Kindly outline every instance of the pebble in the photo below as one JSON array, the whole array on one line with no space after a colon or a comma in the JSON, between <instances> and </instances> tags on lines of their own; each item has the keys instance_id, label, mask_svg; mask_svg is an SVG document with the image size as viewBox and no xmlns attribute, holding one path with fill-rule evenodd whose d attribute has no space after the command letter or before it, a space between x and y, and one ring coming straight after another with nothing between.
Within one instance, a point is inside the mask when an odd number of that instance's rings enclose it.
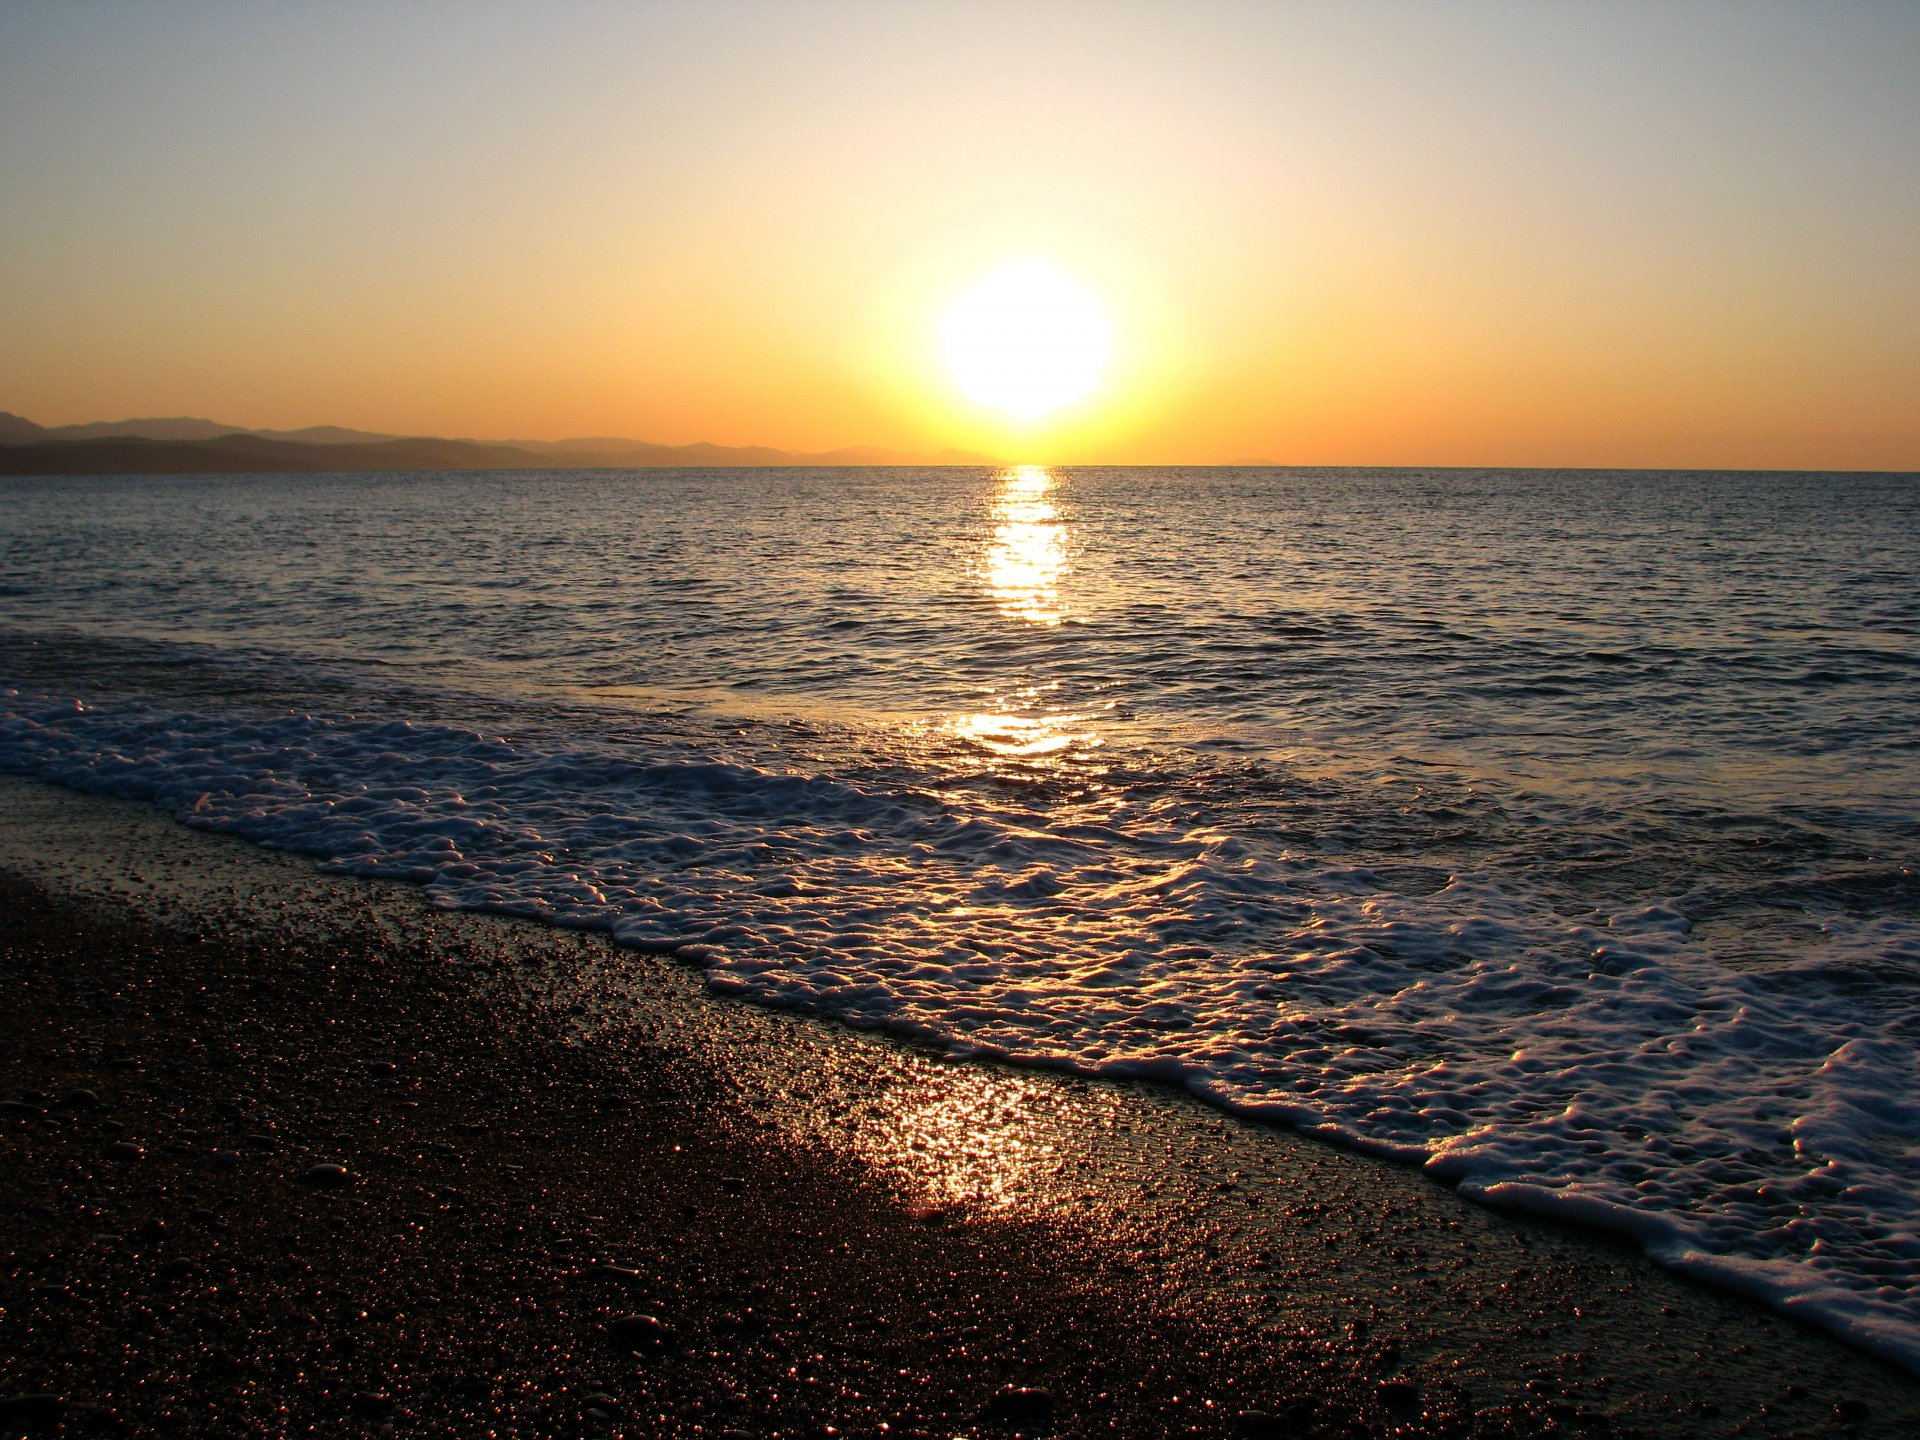
<instances>
[{"instance_id":1,"label":"pebble","mask_svg":"<svg viewBox=\"0 0 1920 1440\"><path fill-rule=\"evenodd\" d=\"M98 1108L102 1102L99 1096L95 1091L85 1088L74 1088L64 1094L59 1103L62 1108L73 1109L89 1109Z\"/></svg>"},{"instance_id":2,"label":"pebble","mask_svg":"<svg viewBox=\"0 0 1920 1440\"><path fill-rule=\"evenodd\" d=\"M301 1177L304 1184L319 1188L336 1188L348 1185L351 1181L351 1175L343 1165L330 1162L322 1162L310 1166Z\"/></svg>"},{"instance_id":3,"label":"pebble","mask_svg":"<svg viewBox=\"0 0 1920 1440\"><path fill-rule=\"evenodd\" d=\"M122 1162L138 1161L144 1157L145 1151L141 1146L130 1141L122 1140L108 1144L102 1153L109 1159Z\"/></svg>"},{"instance_id":4,"label":"pebble","mask_svg":"<svg viewBox=\"0 0 1920 1440\"><path fill-rule=\"evenodd\" d=\"M584 1404L581 1412L584 1420L598 1432L599 1428L609 1425L618 1418L618 1405L602 1405L589 1402Z\"/></svg>"}]
</instances>

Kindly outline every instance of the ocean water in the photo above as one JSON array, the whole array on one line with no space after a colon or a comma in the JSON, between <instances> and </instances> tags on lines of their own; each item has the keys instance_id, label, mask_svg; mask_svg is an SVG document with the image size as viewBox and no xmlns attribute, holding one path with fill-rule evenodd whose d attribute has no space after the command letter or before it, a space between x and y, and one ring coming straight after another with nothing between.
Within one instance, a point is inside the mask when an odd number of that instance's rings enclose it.
<instances>
[{"instance_id":1,"label":"ocean water","mask_svg":"<svg viewBox=\"0 0 1920 1440\"><path fill-rule=\"evenodd\" d=\"M589 926L702 965L715 989L1034 1064L1167 1079L1221 1105L1421 1164L1475 1196L1625 1231L1663 1262L1771 1300L1920 1371L1920 476L1023 468L8 480L0 483L0 768L150 801L195 823L318 856L349 873L416 878L438 902Z\"/></svg>"}]
</instances>

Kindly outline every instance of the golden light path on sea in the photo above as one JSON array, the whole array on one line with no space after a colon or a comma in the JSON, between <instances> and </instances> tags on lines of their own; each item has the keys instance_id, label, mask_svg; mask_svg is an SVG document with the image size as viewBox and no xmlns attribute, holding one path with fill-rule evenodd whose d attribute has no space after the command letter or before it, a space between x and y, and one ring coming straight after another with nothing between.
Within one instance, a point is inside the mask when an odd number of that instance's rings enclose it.
<instances>
[{"instance_id":1,"label":"golden light path on sea","mask_svg":"<svg viewBox=\"0 0 1920 1440\"><path fill-rule=\"evenodd\" d=\"M1050 470L1041 465L1013 466L1000 476L988 506L993 527L977 571L1002 616L1021 625L1050 629L1065 623L1070 613L1063 588L1070 571L1070 531L1052 497L1057 482ZM1047 685L1028 685L1001 695L997 707L960 716L955 726L965 740L1008 760L1038 762L1082 744L1098 742L1085 728L1086 716L1049 709Z\"/></svg>"}]
</instances>

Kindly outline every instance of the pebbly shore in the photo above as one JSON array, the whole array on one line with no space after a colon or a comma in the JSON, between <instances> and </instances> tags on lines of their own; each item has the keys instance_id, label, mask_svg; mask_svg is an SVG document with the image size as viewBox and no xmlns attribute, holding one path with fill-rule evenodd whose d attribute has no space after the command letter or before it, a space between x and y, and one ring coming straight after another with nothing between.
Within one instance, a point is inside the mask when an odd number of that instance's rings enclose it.
<instances>
[{"instance_id":1,"label":"pebbly shore","mask_svg":"<svg viewBox=\"0 0 1920 1440\"><path fill-rule=\"evenodd\" d=\"M1474 1207L1414 1172L1227 1117L1161 1088L1014 1071L711 996L689 968L523 919L435 911L417 890L321 873L310 862L185 829L143 808L6 779L0 803L0 1435L869 1436L1890 1436L1920 1433L1920 1383L1766 1310L1669 1275L1608 1240Z\"/></svg>"}]
</instances>

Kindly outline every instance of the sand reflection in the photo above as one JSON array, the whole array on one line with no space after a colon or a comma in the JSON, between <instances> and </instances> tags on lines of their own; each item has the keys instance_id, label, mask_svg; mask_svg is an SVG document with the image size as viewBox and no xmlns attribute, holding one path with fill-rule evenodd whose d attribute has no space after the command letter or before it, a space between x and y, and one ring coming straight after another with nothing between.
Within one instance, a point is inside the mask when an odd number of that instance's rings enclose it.
<instances>
[{"instance_id":1,"label":"sand reflection","mask_svg":"<svg viewBox=\"0 0 1920 1440\"><path fill-rule=\"evenodd\" d=\"M1105 1114L1113 1102L1106 1093L1077 1097L1072 1125L1063 1124L1059 1091L1023 1076L954 1066L934 1066L914 1086L895 1089L869 1111L852 1137L855 1152L903 1185L910 1208L930 1212L960 1207L996 1210L1037 1205L1055 1207L1078 1188L1072 1183L1084 1160L1076 1132L1086 1126L1088 1106Z\"/></svg>"}]
</instances>

